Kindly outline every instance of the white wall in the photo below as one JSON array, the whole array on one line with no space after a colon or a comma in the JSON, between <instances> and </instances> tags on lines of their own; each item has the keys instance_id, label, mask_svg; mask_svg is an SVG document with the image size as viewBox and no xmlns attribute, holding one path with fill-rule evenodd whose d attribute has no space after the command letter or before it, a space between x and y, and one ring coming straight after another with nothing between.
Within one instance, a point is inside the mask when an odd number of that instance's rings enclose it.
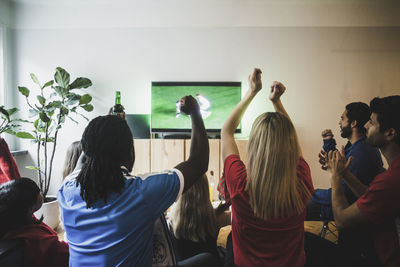
<instances>
[{"instance_id":1,"label":"white wall","mask_svg":"<svg viewBox=\"0 0 400 267\"><path fill-rule=\"evenodd\" d=\"M255 65L263 69L264 89L274 80L279 80L286 84L288 89L283 101L298 130L305 157L311 166L315 187L329 187L328 175L320 170L317 161L317 156L322 144L320 133L324 128L332 128L340 144L346 144L339 136L338 120L346 104L353 101L369 102L374 96L385 96L400 93L400 38L399 3L390 1L367 1L365 5L358 1L306 1L296 5L294 1L154 1L113 1L112 5L107 1L70 1L20 1L16 3L13 35L15 48L14 85L32 86L28 75L33 71L43 81L51 78L55 68L61 66L67 69L73 77L80 76L89 77L94 83L88 91L94 98L95 111L90 114L90 118L105 113L112 104L115 89L121 90L123 103L129 113L150 113L150 82L154 80L219 81L242 81L244 90L247 85L247 76ZM60 183L61 170L66 149L71 142L79 140L87 123L83 121L77 126L69 122L61 133L61 141L56 157L55 179L51 190L55 191ZM253 119L262 112L273 109L266 99L266 88L251 105L243 120L243 138L247 138ZM34 148L30 147L30 160L34 159ZM23 99L19 98L17 104L23 108ZM17 162L22 166L24 158Z\"/></svg>"}]
</instances>

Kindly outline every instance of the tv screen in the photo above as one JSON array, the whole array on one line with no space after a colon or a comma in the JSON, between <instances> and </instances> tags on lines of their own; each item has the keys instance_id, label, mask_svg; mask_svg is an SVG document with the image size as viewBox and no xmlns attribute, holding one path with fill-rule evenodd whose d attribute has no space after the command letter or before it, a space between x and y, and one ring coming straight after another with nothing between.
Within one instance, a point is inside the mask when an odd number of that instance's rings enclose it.
<instances>
[{"instance_id":1,"label":"tv screen","mask_svg":"<svg viewBox=\"0 0 400 267\"><path fill-rule=\"evenodd\" d=\"M152 82L151 101L152 105L151 110L151 122L152 132L158 133L173 132L187 132L191 131L191 122L190 117L180 111L178 99L186 95L192 95L199 103L200 109L205 125L207 132L219 132L223 124L235 106L241 99L241 82ZM240 133L240 125L236 131Z\"/></svg>"}]
</instances>

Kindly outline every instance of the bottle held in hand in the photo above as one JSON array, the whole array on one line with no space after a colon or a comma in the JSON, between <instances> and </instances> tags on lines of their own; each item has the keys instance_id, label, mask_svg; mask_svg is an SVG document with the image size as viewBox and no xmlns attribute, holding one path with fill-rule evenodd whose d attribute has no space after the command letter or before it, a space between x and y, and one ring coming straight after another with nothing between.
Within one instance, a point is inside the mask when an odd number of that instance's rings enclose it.
<instances>
[{"instance_id":1,"label":"bottle held in hand","mask_svg":"<svg viewBox=\"0 0 400 267\"><path fill-rule=\"evenodd\" d=\"M125 114L124 110L124 106L121 103L121 96L120 91L116 91L115 104L112 109L112 114L115 115L121 116L123 119Z\"/></svg>"}]
</instances>

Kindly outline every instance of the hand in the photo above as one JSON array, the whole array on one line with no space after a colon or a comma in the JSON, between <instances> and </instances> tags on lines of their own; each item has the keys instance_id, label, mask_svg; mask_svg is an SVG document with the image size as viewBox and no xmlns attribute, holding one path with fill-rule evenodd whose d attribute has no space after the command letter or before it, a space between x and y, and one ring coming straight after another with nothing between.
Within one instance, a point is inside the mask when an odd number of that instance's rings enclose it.
<instances>
[{"instance_id":1,"label":"hand","mask_svg":"<svg viewBox=\"0 0 400 267\"><path fill-rule=\"evenodd\" d=\"M326 129L322 131L321 135L323 139L324 140L329 140L333 138L333 134L331 130L332 129Z\"/></svg>"},{"instance_id":2,"label":"hand","mask_svg":"<svg viewBox=\"0 0 400 267\"><path fill-rule=\"evenodd\" d=\"M250 90L252 93L257 94L262 88L262 83L261 76L262 72L261 69L257 68L254 68L253 72L248 78L249 82Z\"/></svg>"},{"instance_id":3,"label":"hand","mask_svg":"<svg viewBox=\"0 0 400 267\"><path fill-rule=\"evenodd\" d=\"M327 165L329 170L332 174L332 176L340 177L342 176L344 172L346 172L353 159L353 157L349 157L347 161L346 162L344 151L344 147L342 146L340 150L341 151L330 151L328 154L328 158Z\"/></svg>"},{"instance_id":4,"label":"hand","mask_svg":"<svg viewBox=\"0 0 400 267\"><path fill-rule=\"evenodd\" d=\"M319 162L321 165L321 169L326 170L328 169L327 160L327 153L323 150L322 149L318 155L319 157Z\"/></svg>"},{"instance_id":5,"label":"hand","mask_svg":"<svg viewBox=\"0 0 400 267\"><path fill-rule=\"evenodd\" d=\"M199 114L200 114L200 110L198 102L192 97L194 96L188 95L190 96L185 96L180 99L180 110L186 114L188 115Z\"/></svg>"},{"instance_id":6,"label":"hand","mask_svg":"<svg viewBox=\"0 0 400 267\"><path fill-rule=\"evenodd\" d=\"M274 81L271 87L269 98L272 102L279 100L282 94L285 92L286 88L281 82Z\"/></svg>"}]
</instances>

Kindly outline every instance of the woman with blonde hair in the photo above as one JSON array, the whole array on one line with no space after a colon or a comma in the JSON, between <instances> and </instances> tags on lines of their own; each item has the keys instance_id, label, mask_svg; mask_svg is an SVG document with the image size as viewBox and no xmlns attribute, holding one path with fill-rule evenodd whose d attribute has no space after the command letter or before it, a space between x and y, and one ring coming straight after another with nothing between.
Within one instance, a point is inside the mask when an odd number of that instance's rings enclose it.
<instances>
[{"instance_id":1,"label":"woman with blonde hair","mask_svg":"<svg viewBox=\"0 0 400 267\"><path fill-rule=\"evenodd\" d=\"M207 176L203 175L189 190L184 193L173 208L170 216L175 246L177 254L178 260L184 260L195 255L206 252L211 253L218 259L217 242L217 238L220 227L225 226L227 219L230 223L230 213L225 213L226 206L222 204L215 210L210 201L209 185Z\"/></svg>"},{"instance_id":2,"label":"woman with blonde hair","mask_svg":"<svg viewBox=\"0 0 400 267\"><path fill-rule=\"evenodd\" d=\"M274 106L276 112L269 112L261 114L253 124L247 147L248 159L246 165L241 161L238 149L234 139L234 133L245 111L252 100L262 88L261 75L261 69L255 69L249 77L250 87L246 94L229 116L221 131L222 155L224 162L224 174L232 205L232 233L234 260L237 266L304 266L305 262L304 241L304 223L306 211L305 207L313 192L313 188L309 166L303 158L295 129L289 117L280 100L281 95L285 92L286 88L282 83L276 81L272 84L269 98Z\"/></svg>"},{"instance_id":3,"label":"woman with blonde hair","mask_svg":"<svg viewBox=\"0 0 400 267\"><path fill-rule=\"evenodd\" d=\"M81 141L76 141L72 143L68 148L65 160L63 172L63 179L65 179L75 168L79 158L82 153L82 148L80 142Z\"/></svg>"}]
</instances>

